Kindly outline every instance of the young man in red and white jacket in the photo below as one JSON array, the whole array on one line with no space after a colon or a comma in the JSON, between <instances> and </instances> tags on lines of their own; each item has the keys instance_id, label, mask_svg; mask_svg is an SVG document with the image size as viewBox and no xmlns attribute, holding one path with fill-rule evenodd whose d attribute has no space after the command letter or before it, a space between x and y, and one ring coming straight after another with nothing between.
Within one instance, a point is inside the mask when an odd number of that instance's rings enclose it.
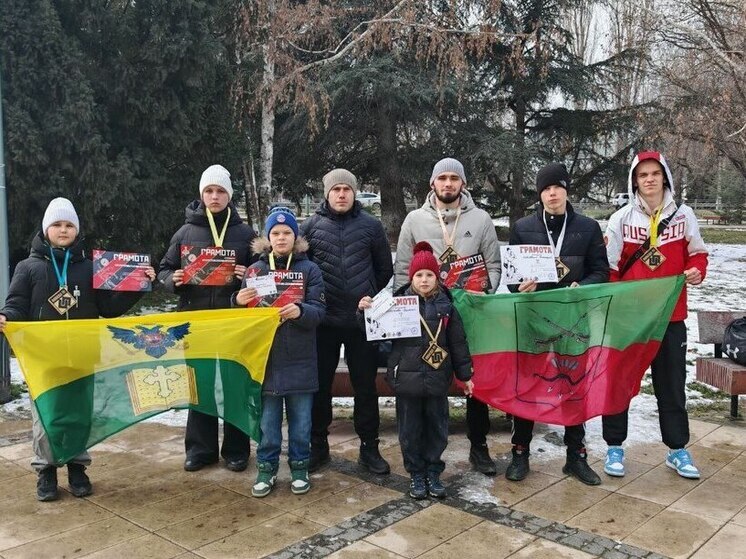
<instances>
[{"instance_id":1,"label":"young man in red and white jacket","mask_svg":"<svg viewBox=\"0 0 746 559\"><path fill-rule=\"evenodd\" d=\"M700 234L696 218L691 208L683 204L677 206L674 200L674 187L671 173L663 154L649 151L637 154L631 165L628 184L630 203L612 215L606 228L607 250L610 267L610 281L636 280L684 274L688 285L699 285L705 276L709 256ZM687 335L684 321L687 315L687 286L685 285L674 310L657 354L651 365L653 386L657 401L662 440L669 448L665 463L686 478L697 479L701 476L685 446L689 441L689 428L685 394ZM627 436L628 409L618 415L603 416L603 437L609 446L604 471L609 475L619 477L624 475L624 453L621 445Z\"/></svg>"}]
</instances>

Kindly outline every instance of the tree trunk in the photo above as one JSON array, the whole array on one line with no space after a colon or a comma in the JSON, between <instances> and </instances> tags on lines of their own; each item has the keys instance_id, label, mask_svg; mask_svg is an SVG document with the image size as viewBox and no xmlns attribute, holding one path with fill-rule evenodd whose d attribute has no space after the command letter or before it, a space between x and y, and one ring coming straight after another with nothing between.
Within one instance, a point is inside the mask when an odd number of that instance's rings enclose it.
<instances>
[{"instance_id":1,"label":"tree trunk","mask_svg":"<svg viewBox=\"0 0 746 559\"><path fill-rule=\"evenodd\" d=\"M266 10L267 20L265 24L269 32L262 46L263 70L261 94L262 98L261 121L261 137L259 171L259 180L257 198L265 196L268 201L271 197L275 124L275 93L274 89L276 81L274 52L276 47L272 29L276 8L274 0L270 0L267 4ZM260 207L257 216L257 221L262 224L266 216L267 207Z\"/></svg>"},{"instance_id":2,"label":"tree trunk","mask_svg":"<svg viewBox=\"0 0 746 559\"><path fill-rule=\"evenodd\" d=\"M523 185L524 187L525 164L524 157L515 158L511 172L512 178L511 182L512 186L510 201L510 226L512 227L516 221L524 216ZM523 155L525 148L525 119L526 111L525 102L520 98L516 101L514 110L515 116L516 152Z\"/></svg>"},{"instance_id":3,"label":"tree trunk","mask_svg":"<svg viewBox=\"0 0 746 559\"><path fill-rule=\"evenodd\" d=\"M406 210L403 192L403 182L401 168L397 153L396 130L396 123L385 103L379 103L377 110L377 156L379 167L379 176L382 208L381 217L390 245L394 248L398 241L398 235L406 214Z\"/></svg>"}]
</instances>

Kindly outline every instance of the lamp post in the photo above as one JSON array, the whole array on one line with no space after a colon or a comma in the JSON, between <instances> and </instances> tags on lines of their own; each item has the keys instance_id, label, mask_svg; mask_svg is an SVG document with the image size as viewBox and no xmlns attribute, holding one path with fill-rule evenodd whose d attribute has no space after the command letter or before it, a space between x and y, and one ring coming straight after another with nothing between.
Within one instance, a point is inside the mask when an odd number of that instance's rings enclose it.
<instances>
[{"instance_id":1,"label":"lamp post","mask_svg":"<svg viewBox=\"0 0 746 559\"><path fill-rule=\"evenodd\" d=\"M8 293L9 281L9 257L7 200L5 184L5 165L4 158L2 96L2 79L0 74L0 309L4 304ZM4 403L10 400L10 362L9 347L5 336L0 334L0 403Z\"/></svg>"}]
</instances>

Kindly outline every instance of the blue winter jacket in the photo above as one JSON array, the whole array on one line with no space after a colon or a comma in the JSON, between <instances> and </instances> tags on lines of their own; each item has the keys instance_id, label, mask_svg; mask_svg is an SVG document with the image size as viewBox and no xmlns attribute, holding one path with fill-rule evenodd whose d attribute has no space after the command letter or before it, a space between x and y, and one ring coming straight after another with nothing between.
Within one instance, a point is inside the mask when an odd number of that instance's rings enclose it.
<instances>
[{"instance_id":1,"label":"blue winter jacket","mask_svg":"<svg viewBox=\"0 0 746 559\"><path fill-rule=\"evenodd\" d=\"M304 273L305 289L305 299L299 305L301 312L300 318L283 322L276 332L267 364L263 385L263 392L275 395L285 395L318 392L318 382L316 340L316 329L325 315L324 285L320 268L308 259L305 253L309 244L300 236L295 243L290 269ZM268 258L271 248L266 238L258 238L252 242L252 251L259 256L259 260L250 266L249 270L257 269L260 275L267 274L270 270ZM275 257L276 269L285 269L288 259ZM241 286L246 287L246 277Z\"/></svg>"}]
</instances>

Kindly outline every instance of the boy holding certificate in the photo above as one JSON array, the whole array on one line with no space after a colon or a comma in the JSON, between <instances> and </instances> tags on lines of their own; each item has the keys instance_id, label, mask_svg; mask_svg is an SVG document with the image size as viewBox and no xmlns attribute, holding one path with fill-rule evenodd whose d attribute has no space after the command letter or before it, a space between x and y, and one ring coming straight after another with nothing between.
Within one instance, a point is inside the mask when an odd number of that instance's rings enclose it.
<instances>
[{"instance_id":1,"label":"boy holding certificate","mask_svg":"<svg viewBox=\"0 0 746 559\"><path fill-rule=\"evenodd\" d=\"M178 310L197 310L230 308L231 296L238 287L250 260L249 247L256 234L240 217L235 206L231 201L233 190L230 174L222 165L212 165L203 172L199 185L200 199L192 201L185 209L185 222L171 239L169 248L161 262L158 277L165 289L179 296ZM217 462L221 454L228 470L239 472L247 468L249 452L249 436L228 422L224 423L222 449L218 442L218 418L193 410L189 410L185 438L186 459L183 466L186 471L196 471ZM201 282L205 276L210 277L221 276L223 283ZM230 252L232 262L228 262L222 255Z\"/></svg>"},{"instance_id":2,"label":"boy holding certificate","mask_svg":"<svg viewBox=\"0 0 746 559\"><path fill-rule=\"evenodd\" d=\"M304 288L302 293L291 302L284 302L283 297L272 297L273 305L278 307L281 324L276 333L266 367L262 390L261 442L257 449L257 479L251 490L254 497L265 497L273 490L276 480L282 443L283 407L288 419L288 456L292 479L291 490L293 494L305 494L311 489L308 474L311 439L311 428L313 397L319 386L316 349L316 329L325 315L325 303L323 279L320 268L306 257L308 243L298 235L297 221L292 211L284 207L278 207L271 211L265 225L265 238L256 239L251 246L260 259L248 269L240 291L235 294L235 304L245 306L260 295L261 284L254 279L266 276L280 278L290 273L299 277Z\"/></svg>"},{"instance_id":3,"label":"boy holding certificate","mask_svg":"<svg viewBox=\"0 0 746 559\"><path fill-rule=\"evenodd\" d=\"M80 226L78 215L72 203L66 198L55 198L49 204L43 216L41 229L33 239L29 257L18 264L13 275L4 307L0 312L0 334L8 321L88 319L102 317L112 318L123 314L138 301L142 293L93 289L93 263L85 256L79 236ZM57 469L62 465L55 463L49 441L35 406L31 404L34 457L30 465L38 472L37 497L39 501L55 501L58 497ZM67 413L64 438L84 442L88 441L89 430L84 427L90 422L74 420L78 417L89 419L92 413L93 376L80 385L91 394L82 394L74 417ZM67 462L69 489L74 496L83 497L91 494L93 489L85 470L92 460L87 451ZM149 265L144 272L149 281L155 280L155 271Z\"/></svg>"},{"instance_id":4,"label":"boy holding certificate","mask_svg":"<svg viewBox=\"0 0 746 559\"><path fill-rule=\"evenodd\" d=\"M428 497L444 498L447 491L439 479L446 465L441 457L447 445L449 411L447 394L454 375L465 384L464 393L469 396L472 391L472 364L462 322L448 291L438 280L439 268L431 246L426 241L415 244L408 274L410 282L399 289L395 295L416 295L419 301L422 330L418 338L395 338L388 364L387 380L395 392L399 439L405 468L411 477L409 493L414 500ZM367 296L362 298L358 306L361 311L371 306L373 300Z\"/></svg>"}]
</instances>

